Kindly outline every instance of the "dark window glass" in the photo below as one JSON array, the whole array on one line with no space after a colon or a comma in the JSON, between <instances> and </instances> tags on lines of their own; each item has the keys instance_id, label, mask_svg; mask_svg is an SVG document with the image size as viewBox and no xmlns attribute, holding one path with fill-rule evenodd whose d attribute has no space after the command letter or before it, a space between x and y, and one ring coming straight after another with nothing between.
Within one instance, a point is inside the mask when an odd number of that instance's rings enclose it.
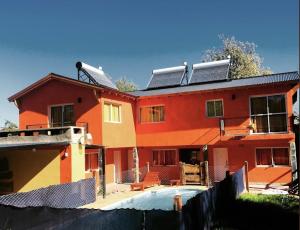
<instances>
[{"instance_id":1,"label":"dark window glass","mask_svg":"<svg viewBox=\"0 0 300 230\"><path fill-rule=\"evenodd\" d=\"M51 107L51 125L52 127L56 127L69 126L74 125L74 118L73 105L66 105L62 106L55 106Z\"/></svg>"},{"instance_id":2,"label":"dark window glass","mask_svg":"<svg viewBox=\"0 0 300 230\"><path fill-rule=\"evenodd\" d=\"M51 126L54 127L61 127L63 123L62 118L62 107L60 106L56 107L51 107Z\"/></svg>"},{"instance_id":3,"label":"dark window glass","mask_svg":"<svg viewBox=\"0 0 300 230\"><path fill-rule=\"evenodd\" d=\"M285 101L285 96L283 95L276 95L274 96L270 96L268 97L269 113L277 113L286 112Z\"/></svg>"},{"instance_id":4,"label":"dark window glass","mask_svg":"<svg viewBox=\"0 0 300 230\"><path fill-rule=\"evenodd\" d=\"M214 101L208 101L206 102L207 112L207 116L210 117L219 117L223 116L223 104L222 100L218 100Z\"/></svg>"},{"instance_id":5,"label":"dark window glass","mask_svg":"<svg viewBox=\"0 0 300 230\"><path fill-rule=\"evenodd\" d=\"M252 115L259 114L267 114L267 97L253 97L255 98L251 98L251 113Z\"/></svg>"},{"instance_id":6,"label":"dark window glass","mask_svg":"<svg viewBox=\"0 0 300 230\"><path fill-rule=\"evenodd\" d=\"M268 127L268 116L266 115L262 116L253 116L252 119L252 123L254 126L253 132L256 133L262 133L269 132Z\"/></svg>"},{"instance_id":7,"label":"dark window glass","mask_svg":"<svg viewBox=\"0 0 300 230\"><path fill-rule=\"evenodd\" d=\"M71 105L67 105L65 106L64 107L64 112L63 110L64 118L64 126L67 126L74 125L73 112L73 106Z\"/></svg>"},{"instance_id":8,"label":"dark window glass","mask_svg":"<svg viewBox=\"0 0 300 230\"><path fill-rule=\"evenodd\" d=\"M275 165L287 165L288 167L289 163L289 153L287 148L274 148L273 151L273 160Z\"/></svg>"},{"instance_id":9,"label":"dark window glass","mask_svg":"<svg viewBox=\"0 0 300 230\"><path fill-rule=\"evenodd\" d=\"M270 165L272 164L271 153L271 149L269 148L265 148L267 149L256 149L256 157L257 165Z\"/></svg>"},{"instance_id":10,"label":"dark window glass","mask_svg":"<svg viewBox=\"0 0 300 230\"><path fill-rule=\"evenodd\" d=\"M222 101L215 101L215 112L216 116L223 116L223 106Z\"/></svg>"},{"instance_id":11,"label":"dark window glass","mask_svg":"<svg viewBox=\"0 0 300 230\"><path fill-rule=\"evenodd\" d=\"M270 132L285 132L287 131L287 127L286 114L280 114L278 115L271 115L269 116L270 128Z\"/></svg>"}]
</instances>

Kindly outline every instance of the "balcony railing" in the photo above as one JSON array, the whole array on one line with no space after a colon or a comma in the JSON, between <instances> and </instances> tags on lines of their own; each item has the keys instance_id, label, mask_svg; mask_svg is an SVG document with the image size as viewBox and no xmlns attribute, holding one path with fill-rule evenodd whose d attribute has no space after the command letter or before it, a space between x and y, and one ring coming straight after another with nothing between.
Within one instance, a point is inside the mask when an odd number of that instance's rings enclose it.
<instances>
[{"instance_id":1,"label":"balcony railing","mask_svg":"<svg viewBox=\"0 0 300 230\"><path fill-rule=\"evenodd\" d=\"M256 133L285 133L292 132L293 130L293 117L289 118L288 117L287 123L286 130L273 132L259 132L256 127L255 124L251 123L250 118L248 117L235 117L233 118L221 118L219 122L220 131L220 135L223 136L241 136L239 137L245 136ZM272 124L272 129L279 130L283 126L279 124L277 128L273 125Z\"/></svg>"},{"instance_id":2,"label":"balcony railing","mask_svg":"<svg viewBox=\"0 0 300 230\"><path fill-rule=\"evenodd\" d=\"M86 122L77 122L75 123L70 123L61 125L63 124L59 123L61 124L55 124L51 123L47 124L46 123L42 124L32 124L26 125L26 129L30 130L33 129L39 129L56 128L71 126L74 126L81 127L85 128L86 133L88 133L88 123Z\"/></svg>"}]
</instances>

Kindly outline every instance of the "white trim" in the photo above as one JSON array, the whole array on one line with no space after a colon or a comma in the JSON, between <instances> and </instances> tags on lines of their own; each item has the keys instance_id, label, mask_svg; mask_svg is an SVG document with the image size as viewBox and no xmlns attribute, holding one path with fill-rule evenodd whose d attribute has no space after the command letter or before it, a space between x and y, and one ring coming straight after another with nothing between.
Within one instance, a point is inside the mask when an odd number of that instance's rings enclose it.
<instances>
[{"instance_id":1,"label":"white trim","mask_svg":"<svg viewBox=\"0 0 300 230\"><path fill-rule=\"evenodd\" d=\"M201 63L193 64L192 66L193 70L195 69L199 69L203 68L212 67L228 64L230 63L230 59L226 59L224 60L214 61Z\"/></svg>"},{"instance_id":2,"label":"white trim","mask_svg":"<svg viewBox=\"0 0 300 230\"><path fill-rule=\"evenodd\" d=\"M289 151L290 151L289 147L283 146L285 147L255 147L255 167L265 168L268 167L291 167L290 160L290 156ZM288 150L288 154L289 164L287 165L275 165L273 157L273 149L277 149L276 148L282 149L286 149ZM256 150L258 149L270 149L271 151L271 165L258 165L257 162L257 157L256 152L257 154Z\"/></svg>"},{"instance_id":3,"label":"white trim","mask_svg":"<svg viewBox=\"0 0 300 230\"><path fill-rule=\"evenodd\" d=\"M207 118L222 118L224 117L224 103L223 98L217 98L219 99L214 99L206 100L205 103L205 113ZM223 115L221 116L215 116L217 115L213 116L208 116L208 112L207 105L208 102L214 102L216 101L221 101L222 103L222 113ZM214 104L214 111L215 109L215 102Z\"/></svg>"},{"instance_id":4,"label":"white trim","mask_svg":"<svg viewBox=\"0 0 300 230\"><path fill-rule=\"evenodd\" d=\"M250 135L265 134L284 134L289 132L288 123L289 122L288 120L287 101L287 97L286 93L272 93L274 94L269 94L253 95L249 96L249 101L248 99L249 107L249 117L250 115L249 123L249 127L252 123L252 117L261 116L267 116L268 122L268 132L261 132L253 133L255 132L250 133ZM286 131L275 132L271 132L270 129L270 121L269 117L273 115L286 115ZM272 97L273 96L284 96L285 102L285 112L273 113L269 113L269 102L268 97ZM260 97L265 97L267 100L267 113L265 114L258 114L252 115L251 99L254 98L258 98Z\"/></svg>"},{"instance_id":5,"label":"white trim","mask_svg":"<svg viewBox=\"0 0 300 230\"><path fill-rule=\"evenodd\" d=\"M109 105L109 120L105 120L104 116L104 112L103 115L103 122L108 123L113 123L118 124L122 123L122 108L121 110L122 105L120 104L108 101L104 101L103 104L103 113L104 111L105 104ZM112 106L116 106L118 107L119 115L119 121L113 121L111 120L112 116Z\"/></svg>"},{"instance_id":6,"label":"white trim","mask_svg":"<svg viewBox=\"0 0 300 230\"><path fill-rule=\"evenodd\" d=\"M158 69L154 69L152 72L152 74L157 74L170 73L180 71L182 71L186 69L186 65L181 66L173 67Z\"/></svg>"}]
</instances>

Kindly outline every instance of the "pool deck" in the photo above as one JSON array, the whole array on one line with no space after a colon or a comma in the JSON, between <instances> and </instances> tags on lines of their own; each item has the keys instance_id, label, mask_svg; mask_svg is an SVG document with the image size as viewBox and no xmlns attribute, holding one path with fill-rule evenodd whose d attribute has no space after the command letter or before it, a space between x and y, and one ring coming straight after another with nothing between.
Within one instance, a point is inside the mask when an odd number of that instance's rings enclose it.
<instances>
[{"instance_id":1,"label":"pool deck","mask_svg":"<svg viewBox=\"0 0 300 230\"><path fill-rule=\"evenodd\" d=\"M100 209L104 207L112 204L132 197L147 191L155 191L166 188L172 188L177 189L175 188L186 189L194 189L205 190L208 188L205 186L194 185L174 186L168 186L164 185L156 186L148 188L143 191L130 191L126 185L120 186L122 185L117 185L121 187L120 188L118 192L111 193L107 195L105 199L104 200L102 196L97 196L97 198L95 202L90 204L85 205L78 208L96 209Z\"/></svg>"}]
</instances>

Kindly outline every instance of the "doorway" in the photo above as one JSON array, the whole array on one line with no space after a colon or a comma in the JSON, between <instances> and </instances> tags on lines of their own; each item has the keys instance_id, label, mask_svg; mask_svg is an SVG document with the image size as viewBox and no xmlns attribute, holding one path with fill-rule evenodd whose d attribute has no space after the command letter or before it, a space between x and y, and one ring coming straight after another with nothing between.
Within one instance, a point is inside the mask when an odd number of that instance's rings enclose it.
<instances>
[{"instance_id":1,"label":"doorway","mask_svg":"<svg viewBox=\"0 0 300 230\"><path fill-rule=\"evenodd\" d=\"M180 161L187 164L200 164L200 149L180 149L179 152L179 161Z\"/></svg>"},{"instance_id":2,"label":"doorway","mask_svg":"<svg viewBox=\"0 0 300 230\"><path fill-rule=\"evenodd\" d=\"M214 148L213 151L214 170L214 180L216 181L220 181L224 179L226 174L226 172L228 169L228 149L226 148Z\"/></svg>"},{"instance_id":3,"label":"doorway","mask_svg":"<svg viewBox=\"0 0 300 230\"><path fill-rule=\"evenodd\" d=\"M122 180L121 175L121 151L114 151L114 182L117 183L121 183L121 178Z\"/></svg>"}]
</instances>

